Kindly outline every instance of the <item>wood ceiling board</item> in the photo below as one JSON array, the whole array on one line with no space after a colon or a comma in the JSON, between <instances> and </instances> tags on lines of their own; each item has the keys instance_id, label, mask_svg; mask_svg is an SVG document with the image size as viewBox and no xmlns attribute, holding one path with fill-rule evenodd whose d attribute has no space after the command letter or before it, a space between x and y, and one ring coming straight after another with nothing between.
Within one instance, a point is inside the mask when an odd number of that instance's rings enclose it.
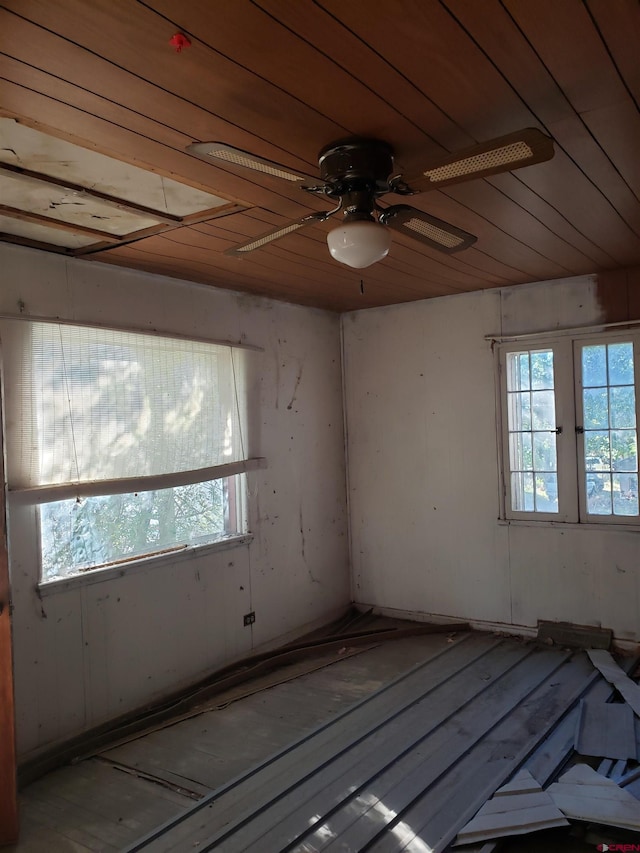
<instances>
[{"instance_id":1,"label":"wood ceiling board","mask_svg":"<svg viewBox=\"0 0 640 853\"><path fill-rule=\"evenodd\" d=\"M358 3L343 4L336 0L323 0L323 5L354 27L410 79L422 82L428 96L479 141L522 127L539 125L538 118L514 90L508 81L447 12L434 3L421 3L417 16L396 16L391 24L386 16L363 15ZM562 152L557 152L553 161L515 172L514 176L545 197L562 213L581 222L581 229L592 238L606 234L614 248L626 240L633 241L636 235L623 233L628 229L624 218L615 219L610 203L568 158L561 162ZM630 263L640 249L640 244L633 243L629 254L622 249L612 252L618 263ZM538 15L537 5L534 15L541 29L550 29L551 12L544 18ZM430 75L424 76L424 55L429 56ZM452 64L452 57L464 57L464 64ZM640 205L635 198L636 213L640 217ZM562 172L563 181L559 184L555 176Z\"/></svg>"},{"instance_id":2,"label":"wood ceiling board","mask_svg":"<svg viewBox=\"0 0 640 853\"><path fill-rule=\"evenodd\" d=\"M408 5L406 14L389 15L382 12L382 4L378 4L378 14L371 14L372 4L363 0L345 4L339 0L320 0L320 5L356 33L417 88L434 104L475 141L481 141L531 125L533 117L508 85L495 70L452 16L435 0L426 0Z\"/></svg>"},{"instance_id":3,"label":"wood ceiling board","mask_svg":"<svg viewBox=\"0 0 640 853\"><path fill-rule=\"evenodd\" d=\"M274 270L274 280L278 282L279 291L276 298L291 298L291 288L299 288L304 295L307 304L320 304L333 310L352 310L373 305L388 304L387 299L392 293L396 301L410 301L432 295L441 295L442 291L435 287L429 288L425 282L420 282L417 287L408 286L397 276L381 279L374 279L362 274L353 277L350 283L330 279L313 287L307 282L301 286L299 277L288 278L282 271L283 263L275 263L268 253L263 253L254 263L206 252L198 254L198 261L191 263L190 251L183 252L178 246L166 247L157 242L152 256L147 249L149 241L145 241L144 248L138 248L138 258L142 254L156 262L174 264L186 255L190 279L223 287L231 287L234 281L260 281L259 273L266 268ZM111 251L101 256L107 263L115 252ZM364 281L364 298L360 291L360 280Z\"/></svg>"},{"instance_id":4,"label":"wood ceiling board","mask_svg":"<svg viewBox=\"0 0 640 853\"><path fill-rule=\"evenodd\" d=\"M341 270L339 275L319 275L306 256L296 256L285 249L279 249L276 244L268 250L241 259L224 257L219 261L219 253L210 251L198 238L202 236L185 229L166 237L166 241L172 243L172 248L178 255L186 249L185 257L199 258L205 263L234 270L266 268L272 270L283 284L289 280L293 286L298 282L306 289L316 288L316 292L341 298L345 293L345 281L341 280L344 275ZM460 290L436 279L429 288L423 281L394 268L392 277L386 271L385 262L369 269L351 273L350 282L357 287L358 295L360 281L366 281L368 286L386 286L391 283L397 293L406 293L407 297L418 298L428 295L446 295Z\"/></svg>"},{"instance_id":5,"label":"wood ceiling board","mask_svg":"<svg viewBox=\"0 0 640 853\"><path fill-rule=\"evenodd\" d=\"M528 245L487 220L478 216L471 206L457 200L451 191L446 194L442 193L416 196L411 198L412 206L440 218L476 235L479 241L474 246L488 255L509 265L524 275L531 276L530 280L541 280L566 275L562 267L546 258ZM527 234L521 235L527 240ZM466 196L461 192L461 199Z\"/></svg>"},{"instance_id":6,"label":"wood ceiling board","mask_svg":"<svg viewBox=\"0 0 640 853\"><path fill-rule=\"evenodd\" d=\"M7 7L88 49L112 63L144 79L150 80L158 87L192 101L246 130L259 131L259 135L277 144L283 137L282 117L287 116L286 147L313 164L320 143L344 136L347 129L309 107L305 103L197 41L177 55L167 42L176 29L159 15L131 0L115 0L93 3L89 15L84 0L67 0L55 5L37 0L9 0Z\"/></svg>"},{"instance_id":7,"label":"wood ceiling board","mask_svg":"<svg viewBox=\"0 0 640 853\"><path fill-rule=\"evenodd\" d=\"M546 0L536 5L535 14L531 14L531 5L521 0L514 0L507 4L515 18L553 76L560 88L589 128L622 176L628 178L632 175L631 190L638 192L637 145L632 147L616 145L617 137L631 136L637 140L640 133L640 114L607 50L585 6L575 0L551 4ZM596 123L594 117L611 115L613 109L621 111L622 125L618 115L615 126L617 133L606 132L614 127L613 123L607 125L603 117ZM554 27L545 26L545 15L553 14ZM636 5L636 17L640 19L640 13Z\"/></svg>"},{"instance_id":8,"label":"wood ceiling board","mask_svg":"<svg viewBox=\"0 0 640 853\"><path fill-rule=\"evenodd\" d=\"M329 206L271 177L207 164L183 152L191 141L216 138L299 171L313 172L319 146L349 131L381 134L395 146L399 171L417 170L432 153L455 150L514 129L542 124L556 137L557 156L549 163L467 185L472 192L416 198L415 205L481 237L468 253L448 260L407 239L394 240L394 254L367 275L393 297L393 277L420 296L443 284L468 289L592 272L640 262L640 203L632 191L638 179L633 153L637 118L619 72L634 73L621 23L638 13L608 5L607 46L620 66L613 62L586 7L567 0L567 15L545 1L541 25L518 0L507 6L488 0L480 11L471 0L403 2L401 15L390 16L381 0L329 1L302 4L285 0L240 0L227 8L219 23L205 3L193 9L174 1L96 0L89 16L82 0L6 0L0 18L0 71L3 109L33 126L39 122L57 137L74 139L93 149L276 215L276 225ZM281 263L312 268L315 285L348 280L327 259L319 244L302 257L311 240L323 244L325 227L301 243L282 242L268 250ZM565 33L574 10L579 17L578 29L591 47L598 45L596 67L576 71L557 53L568 49L555 30ZM277 269L252 257L246 278L277 288ZM189 29L193 46L176 55L167 41L178 28ZM600 74L606 65L594 96L578 79ZM310 298L306 281L291 289L293 300ZM192 272L185 257L182 276L203 275L199 265ZM220 284L221 269L209 274L209 283ZM592 12L604 32L605 11ZM586 61L580 45L571 55ZM577 109L599 107L579 118ZM359 273L345 272L359 282Z\"/></svg>"},{"instance_id":9,"label":"wood ceiling board","mask_svg":"<svg viewBox=\"0 0 640 853\"><path fill-rule=\"evenodd\" d=\"M137 242L151 236L200 223L214 221L236 213L245 209L243 206L232 203L211 211L207 211L189 216L176 223L164 223L133 233L122 238L105 237L105 235L101 235L101 239L92 245L74 252L74 256L85 256L91 253L99 253L111 248L113 244L122 245Z\"/></svg>"},{"instance_id":10,"label":"wood ceiling board","mask_svg":"<svg viewBox=\"0 0 640 853\"><path fill-rule=\"evenodd\" d=\"M611 159L613 164L636 197L640 196L640 170L638 154L640 150L640 114L634 102L629 97L623 101L611 104L590 112L583 116L585 123ZM637 225L635 217L632 224Z\"/></svg>"},{"instance_id":11,"label":"wood ceiling board","mask_svg":"<svg viewBox=\"0 0 640 853\"><path fill-rule=\"evenodd\" d=\"M328 280L320 282L310 280L306 277L307 271L306 265L285 264L278 258L268 253L262 253L260 258L252 263L219 255L192 245L179 245L168 239L165 244L160 244L154 253L162 260L181 261L190 269L190 278L196 280L197 274L209 274L209 283L224 287L229 287L231 281L252 279L260 280L259 273L266 271L272 273L279 286L281 298L288 298L291 302L291 295L299 289L307 299L315 300L324 307L341 310L344 302L361 305L359 286L354 282L350 293L343 283ZM420 296L416 290L394 281L393 288L397 295L404 296L404 300L414 300ZM368 289L374 293L378 290L378 283L369 281ZM103 256L108 259L110 252Z\"/></svg>"},{"instance_id":12,"label":"wood ceiling board","mask_svg":"<svg viewBox=\"0 0 640 853\"><path fill-rule=\"evenodd\" d=\"M129 72L68 40L61 41L61 37L6 10L0 10L0 49L31 68L34 73L39 69L57 79L58 86L67 81L90 94L97 95L117 105L113 99L116 92L128 110L150 119L184 136L186 127L190 132L188 141L222 139L229 141L233 146L244 150L253 146L257 153L273 161L280 162L286 159L291 169L305 171L316 166L316 161L305 163L288 152L224 120L191 101L160 89L152 83Z\"/></svg>"},{"instance_id":13,"label":"wood ceiling board","mask_svg":"<svg viewBox=\"0 0 640 853\"><path fill-rule=\"evenodd\" d=\"M295 288L305 295L299 300L288 283L283 293L283 271L291 271L289 266L276 262L264 252L253 264L244 259L233 259L222 256L215 246L210 250L195 246L190 250L188 243L184 251L175 246L168 248L159 244L149 247L149 241L144 241L144 248L138 248L139 244L133 244L131 248L139 250L134 256L137 268L146 268L139 263L142 257L155 271L225 288L234 287L238 281L256 282L261 279L252 276L263 274L267 271L272 273L273 280L278 282L278 292L273 294L276 298L300 301L304 304L315 304L335 310L345 310L388 304L391 293L399 301L408 301L440 294L441 288L426 288L422 282L420 290L409 289L395 281L388 287L384 281L380 284L367 279L364 298L360 291L360 278L352 277L347 281L332 275L318 281L304 281L311 272L313 278L318 278L315 267L310 270L307 256L300 259L304 262L303 274L294 279ZM112 251L88 258L110 263ZM173 265L170 272L162 265L168 262ZM285 259L290 260L290 253L284 253ZM181 275L176 272L176 264L180 267ZM239 288L251 290L250 286ZM255 292L264 292L261 287Z\"/></svg>"},{"instance_id":14,"label":"wood ceiling board","mask_svg":"<svg viewBox=\"0 0 640 853\"><path fill-rule=\"evenodd\" d=\"M154 129L146 118L130 113L102 99L87 95L81 90L81 98L77 99L67 90L69 101L80 100L85 108L80 112L71 105L63 105L59 99L53 108L46 92L53 91L59 98L63 93L64 86L48 75L37 72L43 93L22 89L7 82L2 84L4 112L16 116L20 113L10 109L14 104L23 110L33 103L31 111L39 120L30 120L31 126L81 145L96 147L95 139L99 140L102 151L133 165L141 165L160 174L183 176L198 174L200 180L184 180L195 188L222 193L229 198L251 198L253 204L264 204L284 211L298 211L295 215L300 215L300 204L306 205L304 209L326 209L327 205L285 182L264 175L264 188L253 180L254 174L246 170L235 170L231 167L221 167L200 161L183 151L191 141L191 137L169 131L162 127ZM59 120L54 117L60 114L68 116L64 127L76 127L84 136L72 135L63 131ZM0 56L0 75L10 61ZM43 121L45 115L52 116L53 126ZM107 148L104 143L113 140L115 146ZM154 144L156 140L166 147L161 148ZM169 165L163 168L157 168L168 161ZM105 122L99 121L104 114ZM90 97L90 103L83 102Z\"/></svg>"},{"instance_id":15,"label":"wood ceiling board","mask_svg":"<svg viewBox=\"0 0 640 853\"><path fill-rule=\"evenodd\" d=\"M223 15L213 4L191 4L176 6L174 0L155 0L144 5L167 17L180 30L204 42L218 54L223 55L263 80L267 79L283 91L288 93L345 129L348 133L386 139L391 143L420 149L424 144L425 134L389 103L382 99L371 85L344 70L324 54L324 42L319 40L317 32L312 40L305 40L248 0L234 0L234 15ZM317 150L333 140L318 138L316 142ZM360 77L367 78L366 67L361 70Z\"/></svg>"},{"instance_id":16,"label":"wood ceiling board","mask_svg":"<svg viewBox=\"0 0 640 853\"><path fill-rule=\"evenodd\" d=\"M328 251L325 234L320 232L322 226L318 223L319 227L311 226L275 243L265 251L286 252L299 255L301 259L313 260L324 267L325 271L336 278L344 277L350 280L375 277L377 269L388 273L389 269L401 270L415 277L416 288L420 290L419 280L425 275L424 264L424 253L413 249L415 241L408 239L393 239L391 251L382 264L377 264L365 270L352 270L334 261ZM477 270L447 263L450 257L435 250L429 250L429 268L426 274L432 279L440 282L441 296L448 292L460 292L489 281L485 275L482 279ZM258 236L277 222L270 222L257 218L256 214L266 212L253 210L246 214L233 217L215 227L199 229L201 233L212 237L221 236L223 229L229 242L226 248L250 238ZM244 260L249 262L263 255L248 254Z\"/></svg>"},{"instance_id":17,"label":"wood ceiling board","mask_svg":"<svg viewBox=\"0 0 640 853\"><path fill-rule=\"evenodd\" d=\"M535 5L525 0L505 0L505 6L527 39L551 73L562 91L579 114L587 112L627 98L628 93L589 14L585 4L578 0L564 0L560 3L550 0L538 0Z\"/></svg>"},{"instance_id":18,"label":"wood ceiling board","mask_svg":"<svg viewBox=\"0 0 640 853\"><path fill-rule=\"evenodd\" d=\"M640 14L635 0L621 0L616 4L615 15L611 14L611 0L587 0L587 7L613 59L620 74L636 103L640 108L640 63L638 63L637 46L640 42Z\"/></svg>"},{"instance_id":19,"label":"wood ceiling board","mask_svg":"<svg viewBox=\"0 0 640 853\"><path fill-rule=\"evenodd\" d=\"M492 259L474 247L457 254L449 255L430 248L408 238L402 240L401 235L394 232L392 245L402 245L414 252L414 260L423 275L425 270L425 257L429 259L429 270L433 263L445 267L452 272L459 271L474 280L496 286L505 285L519 275L518 271ZM239 236L237 242L246 237L256 236L265 231L272 225L277 226L280 222L271 213L260 208L255 208L250 211L250 218L264 223L262 228L257 227L247 233L237 232ZM322 244L323 251L320 258L330 260L324 235L319 236L321 229L330 230L331 223L339 223L336 217L324 224L316 223L313 227L304 231L304 235L319 240ZM349 272L349 268L331 261L334 272ZM232 231L236 216L220 226ZM297 236L301 236L299 232L287 238L286 246L290 246Z\"/></svg>"},{"instance_id":20,"label":"wood ceiling board","mask_svg":"<svg viewBox=\"0 0 640 853\"><path fill-rule=\"evenodd\" d=\"M585 125L509 14L497 0L487 0L481 5L473 0L445 0L447 6L527 104L545 128L573 161L587 174L618 210L638 207L638 202L597 143L586 130ZM569 222L559 217L556 211L547 205L544 215L546 221L562 236L591 257L598 254L598 248L585 239L581 233L567 227ZM490 178L489 182L504 189L511 197L518 192L518 173ZM515 199L529 210L536 198L523 198L521 192ZM595 263L612 263L613 259L600 257Z\"/></svg>"},{"instance_id":21,"label":"wood ceiling board","mask_svg":"<svg viewBox=\"0 0 640 853\"><path fill-rule=\"evenodd\" d=\"M604 268L616 265L614 259L575 228L569 220L546 202L544 198L531 190L526 185L509 174L491 176L488 182L504 195L518 204L565 243L567 255L572 254L572 265L589 273L595 268Z\"/></svg>"},{"instance_id":22,"label":"wood ceiling board","mask_svg":"<svg viewBox=\"0 0 640 853\"><path fill-rule=\"evenodd\" d=\"M561 150L557 150L554 159L537 167L520 170L519 177L528 187L551 203L560 215L564 217L585 235L598 248L614 258L614 262L621 265L634 263L640 251L640 239L636 230L636 221L640 210L625 210L625 217L634 218L633 229L596 186L591 181L575 180L575 166ZM541 176L535 173L535 168L543 168L544 172Z\"/></svg>"},{"instance_id":23,"label":"wood ceiling board","mask_svg":"<svg viewBox=\"0 0 640 853\"><path fill-rule=\"evenodd\" d=\"M481 186L480 182L471 182L464 185L449 187L445 192L449 197L484 215L486 219L508 234L521 241L530 247L536 247L536 251L548 261L557 265L559 270L565 270L564 274L570 274L580 269L584 262L583 256L575 252L574 248L548 228L546 224L530 214L527 210L507 197L496 187L484 184L482 194L478 191Z\"/></svg>"},{"instance_id":24,"label":"wood ceiling board","mask_svg":"<svg viewBox=\"0 0 640 853\"><path fill-rule=\"evenodd\" d=\"M379 287L365 287L365 294L347 292L339 298L328 298L322 290L319 295L299 287L294 294L280 284L247 275L243 276L233 273L212 276L208 268L206 272L198 271L191 274L190 280L203 284L241 291L247 293L324 309L336 312L361 308L377 307L404 302L415 301L415 295L399 292L392 286L385 288ZM170 257L162 257L151 255L133 247L122 247L106 254L101 258L104 262L175 278L180 280L184 279L183 266Z\"/></svg>"},{"instance_id":25,"label":"wood ceiling board","mask_svg":"<svg viewBox=\"0 0 640 853\"><path fill-rule=\"evenodd\" d=\"M289 188L286 182L265 177L278 187L277 194L227 170L208 165L194 157L105 120L10 83L2 83L2 102L3 114L21 118L26 110L41 120L29 120L31 126L81 145L92 144L90 140L99 139L101 152L167 175L176 174L192 185L207 190L215 190L237 200L251 198L253 204L263 203L288 218L296 218L314 209L326 209L326 204L300 191L295 196L296 200L285 195L288 191L294 196L293 188ZM73 127L74 133L62 129Z\"/></svg>"},{"instance_id":26,"label":"wood ceiling board","mask_svg":"<svg viewBox=\"0 0 640 853\"><path fill-rule=\"evenodd\" d=\"M615 223L622 220L625 234L631 221L633 233L637 233L638 201L601 148L596 143L590 133L586 133L584 123L580 117L574 116L553 124L548 128L560 147L566 151L571 151L571 158L589 177L593 186L586 190L580 187L575 196L572 187L560 170L560 185L570 193L567 201L549 210L545 215L546 220L557 233L568 232L566 237L599 265L616 264L615 259L608 252L607 240L619 241ZM587 195L596 205L594 212L577 203ZM531 182L531 189L544 201L546 188ZM614 208L613 224L609 226L608 220L610 208ZM594 194L593 188L605 196L605 203ZM604 235L598 226L603 224L606 228Z\"/></svg>"},{"instance_id":27,"label":"wood ceiling board","mask_svg":"<svg viewBox=\"0 0 640 853\"><path fill-rule=\"evenodd\" d=\"M575 113L573 108L510 15L499 0L485 0L481 5L472 0L442 0L444 6L496 67L523 101L543 125L566 118Z\"/></svg>"},{"instance_id":28,"label":"wood ceiling board","mask_svg":"<svg viewBox=\"0 0 640 853\"><path fill-rule=\"evenodd\" d=\"M231 270L251 274L252 270L263 268L272 270L283 284L287 282L298 283L310 290L318 288L323 290L326 295L339 295L342 291L345 285L337 276L331 281L327 283L327 276L311 263L307 254L296 255L286 251L278 251L276 244L267 251L261 252L254 257L230 258L225 255L219 264L214 260L235 241L233 237L227 240L218 240L207 235L202 235L192 229L185 229L165 239L170 244L177 257L183 256L188 259L200 260L225 270Z\"/></svg>"},{"instance_id":29,"label":"wood ceiling board","mask_svg":"<svg viewBox=\"0 0 640 853\"><path fill-rule=\"evenodd\" d=\"M403 140L399 141L396 153L403 170L408 171L412 160L419 166L432 152L435 158L444 151L458 150L473 144L475 140L423 94L418 87L404 76L386 60L384 55L372 49L360 35L344 25L327 10L318 7L311 16L304 4L289 1L283 4L281 0L255 0L256 4L276 17L311 43L320 45L323 53L390 103L410 121L424 132L427 142L414 150ZM369 4L367 14L372 10Z\"/></svg>"},{"instance_id":30,"label":"wood ceiling board","mask_svg":"<svg viewBox=\"0 0 640 853\"><path fill-rule=\"evenodd\" d=\"M551 269L547 271L547 275L554 275L555 273L553 269ZM488 186L487 188L483 187L483 189L489 190ZM479 191L482 192L482 190Z\"/></svg>"},{"instance_id":31,"label":"wood ceiling board","mask_svg":"<svg viewBox=\"0 0 640 853\"><path fill-rule=\"evenodd\" d=\"M234 273L220 273L212 270L210 264L191 263L190 267L189 280L198 283L237 290L261 296L307 305L313 305L331 310L336 310L330 300L323 300L319 306L315 300L301 289L299 294L292 294L291 288L278 283L264 282L258 278ZM128 246L118 247L112 251L99 256L93 255L88 257L89 260L98 260L103 263L113 264L184 280L184 264L171 255L145 251L136 244Z\"/></svg>"}]
</instances>

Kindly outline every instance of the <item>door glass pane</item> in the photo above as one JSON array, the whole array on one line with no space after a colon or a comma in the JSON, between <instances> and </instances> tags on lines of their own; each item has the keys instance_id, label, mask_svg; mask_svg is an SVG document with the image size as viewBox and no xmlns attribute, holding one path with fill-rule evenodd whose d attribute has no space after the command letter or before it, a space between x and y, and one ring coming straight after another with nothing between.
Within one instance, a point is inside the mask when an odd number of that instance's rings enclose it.
<instances>
[{"instance_id":1,"label":"door glass pane","mask_svg":"<svg viewBox=\"0 0 640 853\"><path fill-rule=\"evenodd\" d=\"M526 471L533 471L532 436L530 432L520 432L518 433L512 433L510 437L510 456L511 470Z\"/></svg>"},{"instance_id":2,"label":"door glass pane","mask_svg":"<svg viewBox=\"0 0 640 853\"><path fill-rule=\"evenodd\" d=\"M557 470L556 449L555 434L547 432L537 432L533 434L533 468L539 472L554 472Z\"/></svg>"},{"instance_id":3,"label":"door glass pane","mask_svg":"<svg viewBox=\"0 0 640 853\"><path fill-rule=\"evenodd\" d=\"M636 424L635 405L635 390L633 386L611 387L609 396L610 400L610 410L611 426L615 428L635 428Z\"/></svg>"},{"instance_id":4,"label":"door glass pane","mask_svg":"<svg viewBox=\"0 0 640 853\"><path fill-rule=\"evenodd\" d=\"M536 509L541 512L558 512L558 482L556 473L546 473L539 475L537 480L536 497Z\"/></svg>"},{"instance_id":5,"label":"door glass pane","mask_svg":"<svg viewBox=\"0 0 640 853\"><path fill-rule=\"evenodd\" d=\"M607 386L606 348L603 344L596 346L585 346L582 351L582 383L584 387L590 387Z\"/></svg>"},{"instance_id":6,"label":"door glass pane","mask_svg":"<svg viewBox=\"0 0 640 853\"><path fill-rule=\"evenodd\" d=\"M609 474L587 472L586 479L587 508L589 514L602 515L610 515L612 512L611 489L611 479Z\"/></svg>"},{"instance_id":7,"label":"door glass pane","mask_svg":"<svg viewBox=\"0 0 640 853\"><path fill-rule=\"evenodd\" d=\"M531 369L531 386L533 390L554 389L553 372L553 355L552 351L537 351L531 353L530 359Z\"/></svg>"},{"instance_id":8,"label":"door glass pane","mask_svg":"<svg viewBox=\"0 0 640 853\"><path fill-rule=\"evenodd\" d=\"M535 391L531 393L532 419L532 425L534 430L550 430L555 429L555 407L554 392L551 390L547 391Z\"/></svg>"},{"instance_id":9,"label":"door glass pane","mask_svg":"<svg viewBox=\"0 0 640 853\"><path fill-rule=\"evenodd\" d=\"M514 425L514 428L521 430L531 430L531 396L530 392L518 393L509 394L509 423Z\"/></svg>"},{"instance_id":10,"label":"door glass pane","mask_svg":"<svg viewBox=\"0 0 640 853\"><path fill-rule=\"evenodd\" d=\"M632 385L634 381L633 356L633 344L629 342L612 344L607 346L608 354L609 385Z\"/></svg>"},{"instance_id":11,"label":"door glass pane","mask_svg":"<svg viewBox=\"0 0 640 853\"><path fill-rule=\"evenodd\" d=\"M614 513L618 515L637 515L639 511L638 506L638 473L632 473L616 474L612 475L613 485L613 499Z\"/></svg>"},{"instance_id":12,"label":"door glass pane","mask_svg":"<svg viewBox=\"0 0 640 853\"><path fill-rule=\"evenodd\" d=\"M518 511L534 511L535 506L534 497L534 479L532 473L516 472L511 475L512 490L511 488L512 508Z\"/></svg>"},{"instance_id":13,"label":"door glass pane","mask_svg":"<svg viewBox=\"0 0 640 853\"><path fill-rule=\"evenodd\" d=\"M608 428L609 424L609 399L606 386L603 388L585 388L583 397L584 409L584 426L589 429Z\"/></svg>"},{"instance_id":14,"label":"door glass pane","mask_svg":"<svg viewBox=\"0 0 640 853\"><path fill-rule=\"evenodd\" d=\"M634 376L634 355L632 341L582 347L582 395L584 434L584 479L588 514L597 515L638 516L636 406Z\"/></svg>"},{"instance_id":15,"label":"door glass pane","mask_svg":"<svg viewBox=\"0 0 640 853\"><path fill-rule=\"evenodd\" d=\"M610 470L610 435L608 430L585 430L585 468L587 471Z\"/></svg>"},{"instance_id":16,"label":"door glass pane","mask_svg":"<svg viewBox=\"0 0 640 853\"><path fill-rule=\"evenodd\" d=\"M512 510L522 512L558 513L558 491L553 350L533 350L507 354L506 363L507 389L507 409L509 440L509 462Z\"/></svg>"}]
</instances>

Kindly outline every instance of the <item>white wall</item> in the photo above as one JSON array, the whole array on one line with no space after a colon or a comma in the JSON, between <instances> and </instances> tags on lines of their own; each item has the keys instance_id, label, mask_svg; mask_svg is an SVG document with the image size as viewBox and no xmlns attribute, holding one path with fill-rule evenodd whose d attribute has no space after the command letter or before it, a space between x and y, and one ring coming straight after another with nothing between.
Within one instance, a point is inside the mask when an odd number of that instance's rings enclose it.
<instances>
[{"instance_id":1,"label":"white wall","mask_svg":"<svg viewBox=\"0 0 640 853\"><path fill-rule=\"evenodd\" d=\"M33 508L10 509L9 525L18 739L20 755L139 706L196 679L208 671L307 625L331 618L349 604L339 319L333 314L160 277L11 246L0 246L0 313L19 313L113 325L135 326L209 338L242 341L265 348L257 357L258 373L250 379L250 399L256 403L250 453L267 457L269 468L248 475L249 527L254 537L250 544L175 562L38 598L36 543L19 534L30 525L21 524L20 513L33 513ZM245 629L242 615L254 609L256 625Z\"/></svg>"},{"instance_id":2,"label":"white wall","mask_svg":"<svg viewBox=\"0 0 640 853\"><path fill-rule=\"evenodd\" d=\"M640 533L543 525L508 525L498 522L499 506L494 359L485 335L521 333L594 324L602 320L595 276L480 292L349 314L343 317L353 595L358 603L415 615L452 617L482 623L535 628L538 618L612 627L619 638L640 640L640 570L638 564Z\"/></svg>"}]
</instances>

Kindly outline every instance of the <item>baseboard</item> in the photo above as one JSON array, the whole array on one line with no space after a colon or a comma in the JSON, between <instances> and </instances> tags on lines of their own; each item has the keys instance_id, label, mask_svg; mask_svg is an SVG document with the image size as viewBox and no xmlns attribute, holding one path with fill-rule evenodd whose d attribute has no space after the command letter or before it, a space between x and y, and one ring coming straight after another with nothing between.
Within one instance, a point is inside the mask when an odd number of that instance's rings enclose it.
<instances>
[{"instance_id":1,"label":"baseboard","mask_svg":"<svg viewBox=\"0 0 640 853\"><path fill-rule=\"evenodd\" d=\"M485 620L476 620L463 616L450 616L441 614L385 607L375 605L363 602L355 602L353 606L362 611L372 609L374 613L384 616L411 621L427 622L437 624L444 624L465 621L475 630L490 632L496 632L520 637L535 638L538 632L537 626L531 626ZM625 652L640 654L640 642L634 640L619 638L614 635L613 640L614 646Z\"/></svg>"}]
</instances>

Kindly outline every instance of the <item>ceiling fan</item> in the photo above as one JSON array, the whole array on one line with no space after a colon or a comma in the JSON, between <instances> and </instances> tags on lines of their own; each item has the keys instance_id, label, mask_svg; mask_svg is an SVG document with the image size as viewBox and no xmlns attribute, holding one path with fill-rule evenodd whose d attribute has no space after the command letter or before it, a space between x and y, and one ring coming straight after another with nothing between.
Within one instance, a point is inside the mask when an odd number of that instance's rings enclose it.
<instances>
[{"instance_id":1,"label":"ceiling fan","mask_svg":"<svg viewBox=\"0 0 640 853\"><path fill-rule=\"evenodd\" d=\"M225 144L216 142L193 143L186 148L188 152L203 159L254 170L297 184L306 192L326 197L337 206L328 211L311 213L227 250L224 254L241 257L316 222L322 222L342 211L342 223L326 235L330 254L338 261L354 268L363 268L385 258L391 245L390 228L442 252L453 253L466 249L477 241L475 236L407 204L397 204L381 208L377 200L390 193L406 196L543 162L553 157L553 141L539 130L528 128L445 156L430 163L423 171L409 178L394 173L393 150L389 144L380 140L356 137L336 141L323 148L319 155L320 185L311 177L293 172L286 167Z\"/></svg>"}]
</instances>

